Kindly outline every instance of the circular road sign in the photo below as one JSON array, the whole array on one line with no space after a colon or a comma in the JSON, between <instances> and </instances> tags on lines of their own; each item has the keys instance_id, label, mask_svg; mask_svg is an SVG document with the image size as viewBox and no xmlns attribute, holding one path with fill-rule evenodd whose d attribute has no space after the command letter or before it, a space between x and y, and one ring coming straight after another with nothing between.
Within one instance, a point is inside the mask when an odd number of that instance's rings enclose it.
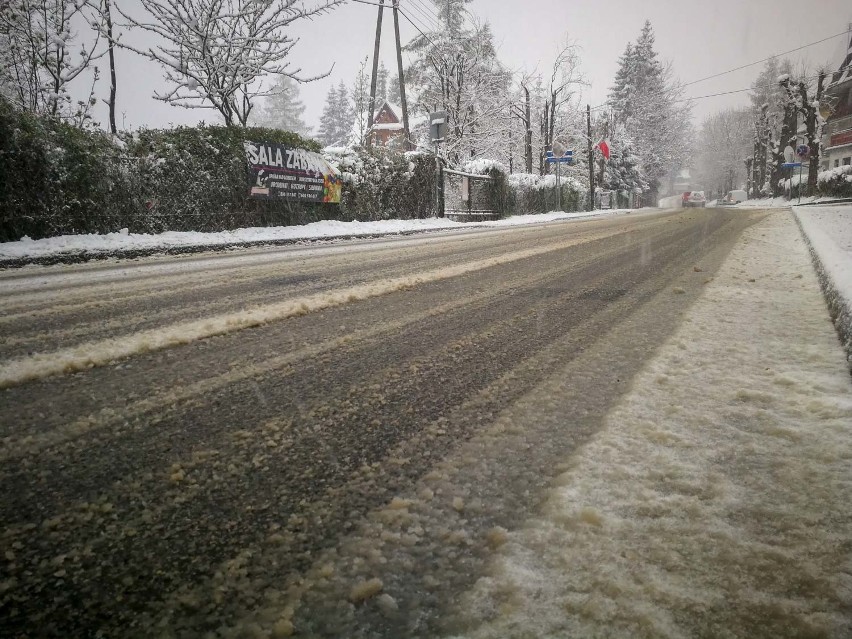
<instances>
[{"instance_id":1,"label":"circular road sign","mask_svg":"<svg viewBox=\"0 0 852 639\"><path fill-rule=\"evenodd\" d=\"M796 150L796 154L799 158L803 159L807 159L810 153L810 148L807 144L802 144L797 146Z\"/></svg>"}]
</instances>

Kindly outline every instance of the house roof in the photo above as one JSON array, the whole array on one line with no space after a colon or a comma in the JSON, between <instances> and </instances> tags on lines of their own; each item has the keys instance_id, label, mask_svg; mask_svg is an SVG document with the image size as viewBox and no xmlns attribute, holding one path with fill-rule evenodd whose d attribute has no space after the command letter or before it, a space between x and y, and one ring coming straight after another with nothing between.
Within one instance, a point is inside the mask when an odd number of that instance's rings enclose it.
<instances>
[{"instance_id":1,"label":"house roof","mask_svg":"<svg viewBox=\"0 0 852 639\"><path fill-rule=\"evenodd\" d=\"M837 72L833 74L831 81L829 85L830 86L842 83L848 80L852 79L852 25L850 25L849 37L846 54Z\"/></svg>"},{"instance_id":2,"label":"house roof","mask_svg":"<svg viewBox=\"0 0 852 639\"><path fill-rule=\"evenodd\" d=\"M378 108L375 113L375 117L377 117L384 107L387 107L391 113L398 121L402 121L402 108L399 106L389 102L386 99Z\"/></svg>"}]
</instances>

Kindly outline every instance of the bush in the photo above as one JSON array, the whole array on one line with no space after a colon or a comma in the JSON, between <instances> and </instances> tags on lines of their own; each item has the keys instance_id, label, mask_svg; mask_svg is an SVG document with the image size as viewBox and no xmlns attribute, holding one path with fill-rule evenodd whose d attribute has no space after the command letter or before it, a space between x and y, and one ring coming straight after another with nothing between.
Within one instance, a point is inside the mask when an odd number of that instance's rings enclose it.
<instances>
[{"instance_id":1,"label":"bush","mask_svg":"<svg viewBox=\"0 0 852 639\"><path fill-rule=\"evenodd\" d=\"M132 196L138 189L137 173L130 170L120 148L109 136L99 132L85 131L62 122L17 111L0 97L0 241L16 240L25 235L36 238L60 234L89 232L95 229L117 230L122 221L131 217L140 210L140 202Z\"/></svg>"},{"instance_id":2,"label":"bush","mask_svg":"<svg viewBox=\"0 0 852 639\"><path fill-rule=\"evenodd\" d=\"M552 175L541 176L536 174L512 174L507 177L511 194L508 201L508 211L514 214L537 213L543 213L557 210L557 199L556 176ZM561 201L561 210L567 212L575 212L583 209L586 197L586 190L583 184L573 177L569 175L560 178Z\"/></svg>"},{"instance_id":3,"label":"bush","mask_svg":"<svg viewBox=\"0 0 852 639\"><path fill-rule=\"evenodd\" d=\"M817 180L818 191L820 195L832 197L852 197L852 165L843 165L819 173Z\"/></svg>"},{"instance_id":4,"label":"bush","mask_svg":"<svg viewBox=\"0 0 852 639\"><path fill-rule=\"evenodd\" d=\"M330 148L324 152L326 158L340 173L343 184L341 203L341 220L372 221L390 219L413 219L434 216L433 196L435 185L435 163L433 156L414 152L400 153L381 148L370 149Z\"/></svg>"},{"instance_id":5,"label":"bush","mask_svg":"<svg viewBox=\"0 0 852 639\"><path fill-rule=\"evenodd\" d=\"M194 127L180 127L164 130L141 130L128 139L128 154L135 163L141 177L143 202L147 213L144 218L129 226L134 230L156 233L167 230L182 231L214 231L243 227L297 224L338 217L337 206L314 203L295 203L278 200L253 200L248 198L248 172L243 142L251 140L270 142L317 152L321 149L316 142L302 138L295 133L274 129L209 126L203 124Z\"/></svg>"}]
</instances>

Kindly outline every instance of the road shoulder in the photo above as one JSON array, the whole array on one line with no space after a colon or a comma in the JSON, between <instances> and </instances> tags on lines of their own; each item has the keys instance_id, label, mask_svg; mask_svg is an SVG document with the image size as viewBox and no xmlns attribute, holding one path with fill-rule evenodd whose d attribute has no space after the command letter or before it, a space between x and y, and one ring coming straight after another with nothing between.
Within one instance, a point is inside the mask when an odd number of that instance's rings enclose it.
<instances>
[{"instance_id":1,"label":"road shoulder","mask_svg":"<svg viewBox=\"0 0 852 639\"><path fill-rule=\"evenodd\" d=\"M747 230L676 332L634 382L632 390L607 417L604 428L568 460L569 469L557 479L537 517L512 534L488 572L460 602L459 637L574 636L649 637L722 636L739 637L850 636L851 564L848 543L852 529L852 502L847 498L852 479L852 390L842 351L828 317L804 243L789 212L779 212Z\"/></svg>"}]
</instances>

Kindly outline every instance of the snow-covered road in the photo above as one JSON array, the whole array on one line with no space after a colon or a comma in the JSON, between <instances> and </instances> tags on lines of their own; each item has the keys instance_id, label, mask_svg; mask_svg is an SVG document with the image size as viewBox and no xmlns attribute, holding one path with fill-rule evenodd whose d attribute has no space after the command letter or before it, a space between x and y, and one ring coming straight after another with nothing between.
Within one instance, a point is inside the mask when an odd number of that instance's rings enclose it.
<instances>
[{"instance_id":1,"label":"snow-covered road","mask_svg":"<svg viewBox=\"0 0 852 639\"><path fill-rule=\"evenodd\" d=\"M771 615L826 637L850 614L839 601L848 585L848 505L834 503L848 491L849 378L790 211L709 210L664 213L322 247L259 249L224 254L6 271L0 278L3 390L0 405L0 545L7 549L0 587L0 636L18 636L37 626L42 636L125 635L183 637L313 637L556 636L616 633L723 636ZM754 623L751 636L779 637L777 626Z\"/></svg>"},{"instance_id":2,"label":"snow-covered road","mask_svg":"<svg viewBox=\"0 0 852 639\"><path fill-rule=\"evenodd\" d=\"M459 603L459 624L468 638L547 637L677 638L696 637L850 637L852 628L852 384L802 240L789 212L782 212L749 229L678 330L634 382L631 392L607 415L603 429L566 461L569 469L555 481L537 515L512 534L488 572Z\"/></svg>"}]
</instances>

